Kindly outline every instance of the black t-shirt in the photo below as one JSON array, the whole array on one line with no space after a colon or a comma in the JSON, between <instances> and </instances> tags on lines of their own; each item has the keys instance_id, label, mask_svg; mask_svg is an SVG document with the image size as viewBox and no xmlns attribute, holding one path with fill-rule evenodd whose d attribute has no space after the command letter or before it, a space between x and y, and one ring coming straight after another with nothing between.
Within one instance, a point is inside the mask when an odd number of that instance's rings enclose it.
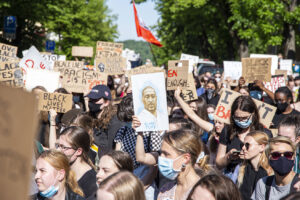
<instances>
[{"instance_id":1,"label":"black t-shirt","mask_svg":"<svg viewBox=\"0 0 300 200\"><path fill-rule=\"evenodd\" d=\"M244 176L242 184L239 189L243 200L251 200L251 196L256 186L256 184L260 178L262 178L268 175L264 168L260 167L257 172L254 170L253 166L249 163L248 163L245 169Z\"/></svg>"},{"instance_id":2,"label":"black t-shirt","mask_svg":"<svg viewBox=\"0 0 300 200\"><path fill-rule=\"evenodd\" d=\"M297 111L293 109L291 113L287 114L277 113L275 114L272 121L273 125L272 127L275 128L277 128L280 122L284 118L291 115L299 115L300 113L300 112Z\"/></svg>"},{"instance_id":3,"label":"black t-shirt","mask_svg":"<svg viewBox=\"0 0 300 200\"><path fill-rule=\"evenodd\" d=\"M207 104L212 104L216 106L217 106L218 102L220 98L220 95L218 94L210 99L207 98L207 93L205 93L200 96L200 97L204 98Z\"/></svg>"},{"instance_id":4,"label":"black t-shirt","mask_svg":"<svg viewBox=\"0 0 300 200\"><path fill-rule=\"evenodd\" d=\"M79 186L82 190L84 194L85 198L89 199L97 190L96 179L96 171L93 169L92 169L88 171L78 180L78 184Z\"/></svg>"}]
</instances>

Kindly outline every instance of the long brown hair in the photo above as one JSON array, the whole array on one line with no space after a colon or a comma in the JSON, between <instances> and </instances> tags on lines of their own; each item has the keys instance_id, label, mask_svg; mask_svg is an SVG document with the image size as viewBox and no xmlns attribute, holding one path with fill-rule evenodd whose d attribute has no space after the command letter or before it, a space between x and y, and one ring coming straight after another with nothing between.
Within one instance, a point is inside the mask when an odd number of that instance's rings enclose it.
<instances>
[{"instance_id":1,"label":"long brown hair","mask_svg":"<svg viewBox=\"0 0 300 200\"><path fill-rule=\"evenodd\" d=\"M95 126L100 129L105 130L107 130L109 125L110 121L112 118L117 112L117 107L112 104L110 101L108 106L103 108L103 110L99 119L95 119Z\"/></svg>"}]
</instances>

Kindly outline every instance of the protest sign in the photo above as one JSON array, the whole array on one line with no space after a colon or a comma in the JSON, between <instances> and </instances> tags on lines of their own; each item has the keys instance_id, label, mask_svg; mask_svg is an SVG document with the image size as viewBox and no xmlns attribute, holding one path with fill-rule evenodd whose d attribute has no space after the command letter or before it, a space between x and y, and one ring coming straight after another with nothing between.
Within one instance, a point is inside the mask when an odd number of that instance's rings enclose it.
<instances>
[{"instance_id":1,"label":"protest sign","mask_svg":"<svg viewBox=\"0 0 300 200\"><path fill-rule=\"evenodd\" d=\"M223 61L224 69L224 78L226 79L227 77L231 77L232 80L239 80L239 79L242 75L242 62L236 61Z\"/></svg>"},{"instance_id":2,"label":"protest sign","mask_svg":"<svg viewBox=\"0 0 300 200\"><path fill-rule=\"evenodd\" d=\"M42 52L41 55L47 62L48 60L49 65L51 70L53 70L54 66L54 62L58 60L58 55L52 54L50 52L50 54L47 52Z\"/></svg>"},{"instance_id":3,"label":"protest sign","mask_svg":"<svg viewBox=\"0 0 300 200\"><path fill-rule=\"evenodd\" d=\"M53 91L59 88L59 76L60 76L59 72L57 72L46 70L29 69L31 68L27 69L27 73L26 77L25 88L29 91L31 91L34 87L38 86L42 86L45 87L48 92L55 92Z\"/></svg>"},{"instance_id":4,"label":"protest sign","mask_svg":"<svg viewBox=\"0 0 300 200\"><path fill-rule=\"evenodd\" d=\"M7 200L11 199L18 200L25 200L28 194L30 183L30 177L32 173L33 144L37 130L37 124L38 120L36 115L37 111L36 100L35 96L20 89L13 89L13 88L0 85L0 130L0 178L1 176L0 183L1 190L0 195L0 199Z\"/></svg>"},{"instance_id":5,"label":"protest sign","mask_svg":"<svg viewBox=\"0 0 300 200\"><path fill-rule=\"evenodd\" d=\"M132 90L133 96L134 112L140 121L142 125L135 131L149 131L168 130L169 125L168 124L168 117L166 97L165 80L164 74L161 72L157 73L143 74L132 75L131 80L132 78Z\"/></svg>"},{"instance_id":6,"label":"protest sign","mask_svg":"<svg viewBox=\"0 0 300 200\"><path fill-rule=\"evenodd\" d=\"M255 81L256 80L261 80L270 81L271 79L271 58L242 58L242 75L245 79L246 82L250 83Z\"/></svg>"},{"instance_id":7,"label":"protest sign","mask_svg":"<svg viewBox=\"0 0 300 200\"><path fill-rule=\"evenodd\" d=\"M27 71L26 69L31 68L31 69L35 69L50 70L51 68L49 62L44 59L39 52L39 51L33 46L32 45L26 54L21 60L19 64L20 67Z\"/></svg>"},{"instance_id":8,"label":"protest sign","mask_svg":"<svg viewBox=\"0 0 300 200\"><path fill-rule=\"evenodd\" d=\"M93 47L79 46L73 46L72 49L72 56L77 57L93 57Z\"/></svg>"},{"instance_id":9,"label":"protest sign","mask_svg":"<svg viewBox=\"0 0 300 200\"><path fill-rule=\"evenodd\" d=\"M284 75L285 80L287 80L288 71L286 70L276 70L275 73L275 75Z\"/></svg>"},{"instance_id":10,"label":"protest sign","mask_svg":"<svg viewBox=\"0 0 300 200\"><path fill-rule=\"evenodd\" d=\"M270 58L272 59L271 64L271 75L274 75L275 74L275 70L278 69L278 56L276 55L259 54L258 54L250 54L250 58Z\"/></svg>"},{"instance_id":11,"label":"protest sign","mask_svg":"<svg viewBox=\"0 0 300 200\"><path fill-rule=\"evenodd\" d=\"M58 113L65 113L70 110L72 109L72 96L71 94L53 93L45 93L43 92L39 94L39 98L38 105L39 110L44 111L50 111L48 110L53 109Z\"/></svg>"},{"instance_id":12,"label":"protest sign","mask_svg":"<svg viewBox=\"0 0 300 200\"><path fill-rule=\"evenodd\" d=\"M188 86L188 62L190 61L184 60L171 60L169 61L168 62L168 67L167 86L167 90L174 90L178 88L176 87L180 87L182 89L186 89Z\"/></svg>"},{"instance_id":13,"label":"protest sign","mask_svg":"<svg viewBox=\"0 0 300 200\"><path fill-rule=\"evenodd\" d=\"M280 70L287 70L288 75L292 75L292 68L293 60L289 59L281 59L280 62Z\"/></svg>"},{"instance_id":14,"label":"protest sign","mask_svg":"<svg viewBox=\"0 0 300 200\"><path fill-rule=\"evenodd\" d=\"M22 87L23 85L23 74L21 68L18 67L18 62L0 62L0 80L1 84L3 84L14 87Z\"/></svg>"},{"instance_id":15,"label":"protest sign","mask_svg":"<svg viewBox=\"0 0 300 200\"><path fill-rule=\"evenodd\" d=\"M237 92L227 89L223 88L222 91L214 116L215 119L230 125L231 108L232 104L235 100L237 97L241 96L241 94ZM260 121L264 126L268 128L270 125L274 116L276 111L276 107L270 105L252 98L254 101L258 109L260 117Z\"/></svg>"},{"instance_id":16,"label":"protest sign","mask_svg":"<svg viewBox=\"0 0 300 200\"><path fill-rule=\"evenodd\" d=\"M182 90L182 96L185 102L186 101L190 101L198 99L196 88L193 75L194 74L190 73L188 75L188 82L187 89Z\"/></svg>"},{"instance_id":17,"label":"protest sign","mask_svg":"<svg viewBox=\"0 0 300 200\"><path fill-rule=\"evenodd\" d=\"M0 56L11 57L17 57L17 51L18 47L10 45L4 44L5 43L0 43Z\"/></svg>"},{"instance_id":18,"label":"protest sign","mask_svg":"<svg viewBox=\"0 0 300 200\"><path fill-rule=\"evenodd\" d=\"M117 43L109 42L97 41L96 58L104 57L108 57L121 56L123 48L123 43Z\"/></svg>"},{"instance_id":19,"label":"protest sign","mask_svg":"<svg viewBox=\"0 0 300 200\"><path fill-rule=\"evenodd\" d=\"M273 76L272 77L270 82L265 82L265 81L263 82L265 87L269 90L273 92L274 94L275 92L279 87L283 87L287 85L286 84L285 80L284 75L275 75Z\"/></svg>"},{"instance_id":20,"label":"protest sign","mask_svg":"<svg viewBox=\"0 0 300 200\"><path fill-rule=\"evenodd\" d=\"M197 68L197 66L199 59L199 57L197 56L186 54L182 53L180 59L181 60L188 60L189 62L189 66L188 73L192 73L195 65Z\"/></svg>"},{"instance_id":21,"label":"protest sign","mask_svg":"<svg viewBox=\"0 0 300 200\"><path fill-rule=\"evenodd\" d=\"M9 57L0 55L0 62L14 61L18 61L19 63L19 58L15 57Z\"/></svg>"},{"instance_id":22,"label":"protest sign","mask_svg":"<svg viewBox=\"0 0 300 200\"><path fill-rule=\"evenodd\" d=\"M112 56L110 57L100 57L96 59L95 60L95 66L98 71L109 74L109 75L124 74L126 70L127 65L126 62L126 58L124 58L120 56Z\"/></svg>"}]
</instances>

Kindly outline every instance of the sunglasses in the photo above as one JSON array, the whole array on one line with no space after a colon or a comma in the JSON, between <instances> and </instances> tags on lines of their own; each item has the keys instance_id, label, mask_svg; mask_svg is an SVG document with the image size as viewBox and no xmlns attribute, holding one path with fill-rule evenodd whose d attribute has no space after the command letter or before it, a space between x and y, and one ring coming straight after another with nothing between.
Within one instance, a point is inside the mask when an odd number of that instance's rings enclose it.
<instances>
[{"instance_id":1,"label":"sunglasses","mask_svg":"<svg viewBox=\"0 0 300 200\"><path fill-rule=\"evenodd\" d=\"M246 150L248 151L250 147L250 145L259 145L257 144L253 144L246 142L248 143L246 143L242 146L245 146Z\"/></svg>"},{"instance_id":2,"label":"sunglasses","mask_svg":"<svg viewBox=\"0 0 300 200\"><path fill-rule=\"evenodd\" d=\"M277 160L283 155L285 157L290 160L293 158L294 153L292 152L282 152L284 153L276 152L272 152L271 155L272 160Z\"/></svg>"}]
</instances>

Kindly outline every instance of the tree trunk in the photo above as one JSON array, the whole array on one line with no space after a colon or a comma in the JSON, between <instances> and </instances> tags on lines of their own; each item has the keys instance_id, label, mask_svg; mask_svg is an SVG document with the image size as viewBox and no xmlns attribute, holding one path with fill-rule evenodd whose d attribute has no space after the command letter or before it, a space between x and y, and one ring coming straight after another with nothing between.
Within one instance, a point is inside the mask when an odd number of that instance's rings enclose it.
<instances>
[{"instance_id":1,"label":"tree trunk","mask_svg":"<svg viewBox=\"0 0 300 200\"><path fill-rule=\"evenodd\" d=\"M248 42L244 40L241 40L239 43L239 52L240 58L242 58L249 57L249 53Z\"/></svg>"}]
</instances>

